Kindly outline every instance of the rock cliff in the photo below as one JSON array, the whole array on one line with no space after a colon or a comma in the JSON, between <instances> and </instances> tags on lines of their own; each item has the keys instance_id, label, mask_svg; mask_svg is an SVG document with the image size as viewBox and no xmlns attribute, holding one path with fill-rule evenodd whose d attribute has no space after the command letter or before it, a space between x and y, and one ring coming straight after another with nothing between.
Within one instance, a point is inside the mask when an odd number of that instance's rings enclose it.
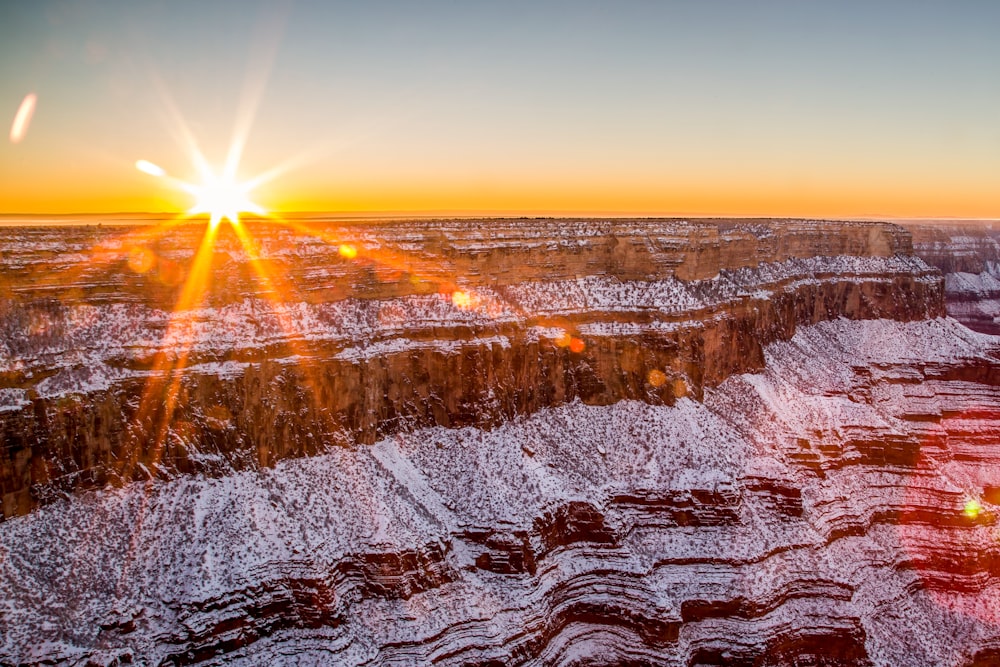
<instances>
[{"instance_id":1,"label":"rock cliff","mask_svg":"<svg viewBox=\"0 0 1000 667\"><path fill-rule=\"evenodd\" d=\"M940 269L945 277L945 289L948 313L969 327L987 333L1000 334L1000 228L990 220L933 224L911 224L907 226L914 236L914 252L931 265Z\"/></svg>"},{"instance_id":2,"label":"rock cliff","mask_svg":"<svg viewBox=\"0 0 1000 667\"><path fill-rule=\"evenodd\" d=\"M946 318L941 272L914 256L909 234L896 226L802 221L582 221L518 220L315 225L299 230L250 226L254 246L220 232L204 297L191 301L187 276L203 230L183 226L154 242L131 230L4 230L2 357L4 523L0 523L0 662L5 664L892 665L988 665L1000 654L1000 474L1000 340Z\"/></svg>"},{"instance_id":3,"label":"rock cliff","mask_svg":"<svg viewBox=\"0 0 1000 667\"><path fill-rule=\"evenodd\" d=\"M158 239L149 239L150 230L60 229L7 230L0 243L5 295L0 343L0 487L5 517L23 513L41 501L74 490L185 473L223 474L326 451L330 446L366 443L424 426L488 426L578 399L597 406L632 398L663 405L689 394L697 398L731 374L763 368L763 345L793 336L797 326L838 317L915 320L944 314L939 273L911 255L910 235L894 226L815 222L501 220L497 221L412 221L332 226L252 225L248 243L224 227L208 250L202 299L186 298L204 226L177 226Z\"/></svg>"}]
</instances>

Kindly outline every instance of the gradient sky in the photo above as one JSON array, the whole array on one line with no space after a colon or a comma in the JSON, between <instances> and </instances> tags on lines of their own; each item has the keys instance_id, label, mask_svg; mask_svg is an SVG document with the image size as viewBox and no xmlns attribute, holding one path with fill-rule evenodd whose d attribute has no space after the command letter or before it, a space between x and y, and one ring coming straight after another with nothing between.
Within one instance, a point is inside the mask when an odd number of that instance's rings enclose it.
<instances>
[{"instance_id":1,"label":"gradient sky","mask_svg":"<svg viewBox=\"0 0 1000 667\"><path fill-rule=\"evenodd\" d=\"M183 180L198 181L188 149L179 140L175 115L182 117L211 163L222 165L235 127L252 118L239 174L246 179L281 164L293 167L257 190L255 199L270 209L291 210L817 216L1000 217L1000 2L846 1L534 2L286 2L69 2L0 2L0 212L180 211L193 205L189 195L135 169L136 159L150 160ZM23 141L13 143L6 137L19 105L28 93L37 93L37 109Z\"/></svg>"}]
</instances>

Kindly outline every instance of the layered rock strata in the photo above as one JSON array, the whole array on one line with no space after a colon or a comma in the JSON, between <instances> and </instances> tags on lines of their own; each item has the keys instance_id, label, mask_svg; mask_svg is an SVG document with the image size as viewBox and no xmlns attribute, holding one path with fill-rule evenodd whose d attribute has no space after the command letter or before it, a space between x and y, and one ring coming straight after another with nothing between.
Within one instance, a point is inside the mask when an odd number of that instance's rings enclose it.
<instances>
[{"instance_id":1,"label":"layered rock strata","mask_svg":"<svg viewBox=\"0 0 1000 667\"><path fill-rule=\"evenodd\" d=\"M687 396L665 406L630 400L604 406L575 401L485 429L432 427L224 477L183 476L81 494L0 524L1 662L13 664L209 664L880 665L986 665L1000 647L1000 546L996 513L1000 510L1000 340L972 332L949 318L907 323L839 319L799 328L791 339L767 345L761 372L737 374L705 390L701 401Z\"/></svg>"},{"instance_id":2,"label":"layered rock strata","mask_svg":"<svg viewBox=\"0 0 1000 667\"><path fill-rule=\"evenodd\" d=\"M937 224L908 224L907 228L913 233L915 254L942 271L945 277L945 293L949 314L974 330L1000 335L1000 226L990 221L953 222Z\"/></svg>"},{"instance_id":3,"label":"layered rock strata","mask_svg":"<svg viewBox=\"0 0 1000 667\"><path fill-rule=\"evenodd\" d=\"M942 274L912 254L909 234L895 226L801 221L518 221L389 221L366 225L247 226L243 241L225 227L194 261L204 228L177 227L157 241L148 229L4 230L1 353L4 521L0 523L0 664L465 665L988 665L1000 654L1000 467L1000 338L971 331L945 315Z\"/></svg>"},{"instance_id":4,"label":"layered rock strata","mask_svg":"<svg viewBox=\"0 0 1000 667\"><path fill-rule=\"evenodd\" d=\"M248 225L242 239L225 225L197 262L204 226L153 228L7 229L0 241L3 293L0 345L0 482L4 516L20 515L39 503L76 490L184 473L222 474L272 465L283 458L316 454L336 445L354 445L429 426L490 426L572 401L604 406L627 398L667 405L686 395L697 398L730 375L763 368L763 345L791 337L798 326L839 317L917 320L944 314L939 273L911 254L910 236L897 226L805 221L409 221L353 224Z\"/></svg>"}]
</instances>

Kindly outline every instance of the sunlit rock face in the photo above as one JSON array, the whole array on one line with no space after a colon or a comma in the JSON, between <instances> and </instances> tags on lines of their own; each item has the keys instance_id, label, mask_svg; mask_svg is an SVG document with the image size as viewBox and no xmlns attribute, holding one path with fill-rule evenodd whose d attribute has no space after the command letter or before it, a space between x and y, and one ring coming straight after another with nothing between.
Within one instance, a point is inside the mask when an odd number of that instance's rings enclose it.
<instances>
[{"instance_id":1,"label":"sunlit rock face","mask_svg":"<svg viewBox=\"0 0 1000 667\"><path fill-rule=\"evenodd\" d=\"M943 276L911 253L910 236L898 227L806 222L544 221L395 223L333 228L304 240L277 229L253 228L272 276L297 287L271 303L246 252L222 238L207 303L181 324L169 325L169 308L184 284L156 278L159 262L185 263L200 234L187 228L162 244L75 274L75 293L51 298L27 277L77 267L48 230L3 256L7 294L4 342L5 521L0 524L0 664L897 665L989 665L1000 653L1000 340L944 316ZM178 401L173 413L143 411L144 393L173 371ZM156 361L163 348L186 360L181 371ZM77 230L82 257L97 231ZM408 271L386 265L415 257Z\"/></svg>"}]
</instances>

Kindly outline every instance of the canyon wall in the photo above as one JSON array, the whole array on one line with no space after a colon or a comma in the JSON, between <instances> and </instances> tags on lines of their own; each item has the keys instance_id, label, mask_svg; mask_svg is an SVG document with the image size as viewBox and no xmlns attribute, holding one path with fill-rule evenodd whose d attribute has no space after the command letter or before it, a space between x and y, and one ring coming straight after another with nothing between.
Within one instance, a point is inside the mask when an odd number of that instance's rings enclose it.
<instances>
[{"instance_id":1,"label":"canyon wall","mask_svg":"<svg viewBox=\"0 0 1000 667\"><path fill-rule=\"evenodd\" d=\"M6 517L76 490L189 473L216 475L268 466L284 458L312 455L430 426L490 426L575 400L605 406L627 398L668 405L687 394L697 398L732 374L762 369L764 345L792 337L798 326L836 318L917 320L944 314L940 274L911 255L910 236L894 225L797 221L725 221L471 220L377 222L351 225L247 224L242 238L225 224L207 250L200 279L195 256L206 232L204 225L163 228L9 228L0 237L4 313L0 343L0 488Z\"/></svg>"},{"instance_id":2,"label":"canyon wall","mask_svg":"<svg viewBox=\"0 0 1000 667\"><path fill-rule=\"evenodd\" d=\"M990 221L950 221L936 224L920 223L907 224L907 228L913 235L914 252L929 264L941 270L945 278L945 290L948 313L969 327L986 333L1000 334L1000 226Z\"/></svg>"},{"instance_id":3,"label":"canyon wall","mask_svg":"<svg viewBox=\"0 0 1000 667\"><path fill-rule=\"evenodd\" d=\"M1000 550L996 527L1000 503L1000 341L941 318L915 322L833 320L799 328L793 338L764 347L764 371L731 376L696 400L686 396L667 406L627 400L606 406L571 402L487 429L428 427L387 437L369 446L344 448L214 478L185 475L75 495L0 524L0 661L5 664L396 665L989 665L1000 648Z\"/></svg>"},{"instance_id":4,"label":"canyon wall","mask_svg":"<svg viewBox=\"0 0 1000 667\"><path fill-rule=\"evenodd\" d=\"M1000 341L945 316L946 280L960 273L946 254L914 256L909 233L893 225L800 221L465 220L222 226L212 244L201 245L205 227L0 230L0 415L4 520L0 525L0 664L25 665L728 665L990 665L1000 654Z\"/></svg>"}]
</instances>

